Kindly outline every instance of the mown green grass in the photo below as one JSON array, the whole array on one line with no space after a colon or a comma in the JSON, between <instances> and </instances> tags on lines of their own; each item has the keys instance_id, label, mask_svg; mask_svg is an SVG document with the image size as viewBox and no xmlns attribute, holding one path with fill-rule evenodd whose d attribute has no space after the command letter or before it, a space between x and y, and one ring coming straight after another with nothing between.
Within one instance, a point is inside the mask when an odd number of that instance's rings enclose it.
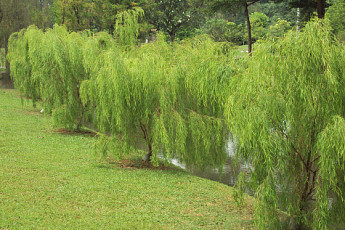
<instances>
[{"instance_id":1,"label":"mown green grass","mask_svg":"<svg viewBox=\"0 0 345 230\"><path fill-rule=\"evenodd\" d=\"M240 46L235 46L233 52L234 52L234 56L237 57L244 57L248 56L248 47L247 45L244 45Z\"/></svg>"},{"instance_id":2,"label":"mown green grass","mask_svg":"<svg viewBox=\"0 0 345 230\"><path fill-rule=\"evenodd\" d=\"M50 118L39 113L40 108L34 109L30 107L30 103L26 102L22 105L18 93L14 90L0 90L0 229L248 229L252 228L252 199L248 197L246 207L237 208L231 196L232 188L222 184L193 176L181 170L153 170L145 169L121 168L98 161L92 150L94 138L86 135L65 135L57 133L51 126Z\"/></svg>"}]
</instances>

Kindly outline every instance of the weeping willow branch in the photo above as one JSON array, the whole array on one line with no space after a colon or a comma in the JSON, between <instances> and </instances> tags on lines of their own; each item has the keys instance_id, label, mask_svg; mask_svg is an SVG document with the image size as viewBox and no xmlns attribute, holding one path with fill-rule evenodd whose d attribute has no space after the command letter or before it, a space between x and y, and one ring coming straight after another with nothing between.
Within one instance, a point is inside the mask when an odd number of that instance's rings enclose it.
<instances>
[{"instance_id":1,"label":"weeping willow branch","mask_svg":"<svg viewBox=\"0 0 345 230\"><path fill-rule=\"evenodd\" d=\"M263 42L259 45L249 61L247 73L237 83L235 92L229 99L226 112L227 124L235 137L239 146L244 146L245 150L238 153L253 164L255 169L253 177L256 184L261 184L256 189L260 205L256 208L257 216L256 223L257 227L263 229L268 228L277 229L282 227L274 214L264 210L269 206L275 205L279 208L286 211L297 223L296 228L331 229L334 223L342 223L345 215L344 196L344 178L345 172L343 164L345 158L344 131L344 100L341 92L345 91L344 77L345 69L342 64L345 59L345 49L335 42L326 21L315 20L307 24L304 31L296 36L295 32L291 32L283 39ZM328 198L331 194L335 197L331 206ZM268 177L273 184L265 182ZM270 175L273 167L275 175Z\"/></svg>"},{"instance_id":2,"label":"weeping willow branch","mask_svg":"<svg viewBox=\"0 0 345 230\"><path fill-rule=\"evenodd\" d=\"M201 114L195 111L188 108L186 108L187 111L191 111L190 112L202 117L209 119L221 121L226 121L222 118L215 117L204 115L206 114Z\"/></svg>"},{"instance_id":3,"label":"weeping willow branch","mask_svg":"<svg viewBox=\"0 0 345 230\"><path fill-rule=\"evenodd\" d=\"M124 11L116 15L115 35L117 35L121 44L124 45L134 45L136 41L136 39L139 33L139 20L144 16L144 12L141 8L137 7L134 7L134 8L130 10Z\"/></svg>"}]
</instances>

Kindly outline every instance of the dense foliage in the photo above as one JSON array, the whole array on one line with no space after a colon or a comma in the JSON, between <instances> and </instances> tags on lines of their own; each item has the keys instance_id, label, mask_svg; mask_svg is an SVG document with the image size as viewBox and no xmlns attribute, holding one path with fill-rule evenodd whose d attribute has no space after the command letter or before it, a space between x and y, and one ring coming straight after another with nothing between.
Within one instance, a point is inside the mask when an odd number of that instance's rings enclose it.
<instances>
[{"instance_id":1,"label":"dense foliage","mask_svg":"<svg viewBox=\"0 0 345 230\"><path fill-rule=\"evenodd\" d=\"M290 32L284 39L264 42L258 46L250 61L248 71L235 83L236 89L229 99L226 111L229 128L233 132L237 145L238 152L242 158L252 165L253 171L250 177L258 202L256 210L256 225L262 229L277 229L281 226L277 209L281 209L287 212L295 221L295 227L312 227L318 229L328 229L335 226L330 225L344 219L345 202L344 175L344 145L345 141L344 128L344 78L345 70L343 66L345 50L342 46L332 39L331 29L325 22L315 21L308 24L303 32Z\"/></svg>"},{"instance_id":2,"label":"dense foliage","mask_svg":"<svg viewBox=\"0 0 345 230\"><path fill-rule=\"evenodd\" d=\"M18 89L36 105L37 100L42 99L45 113L53 113L55 124L69 129L78 130L84 122L91 122L104 134L100 140L103 149L120 156L128 147L142 145L142 139L147 147L147 160L154 160L159 156L168 159L177 158L188 164L202 167L211 166L221 166L226 158L225 143L228 137L223 118L223 109L231 78L238 71L229 53L229 48L226 44L216 43L206 36L201 36L173 46L167 44L163 35L159 35L157 41L140 47L133 46L133 42L128 43L127 36L137 37L136 14L140 15L141 11L130 10L128 15L119 15L125 19L117 34L119 39L103 33L92 35L88 33L69 33L64 26L57 26L44 32L33 26L12 35L10 41L10 51L8 58L11 63L12 76ZM126 25L126 20L131 21Z\"/></svg>"},{"instance_id":3,"label":"dense foliage","mask_svg":"<svg viewBox=\"0 0 345 230\"><path fill-rule=\"evenodd\" d=\"M140 18L142 18L144 14L144 11L140 8L135 7L131 10L129 10L119 13L116 17L115 33L119 38L119 42L123 45L133 45L136 43L138 35L139 35L139 29L140 27L138 22Z\"/></svg>"},{"instance_id":4,"label":"dense foliage","mask_svg":"<svg viewBox=\"0 0 345 230\"><path fill-rule=\"evenodd\" d=\"M249 179L242 175L238 187L244 191L246 179L257 196L257 203L255 216L257 228L284 228L281 224L282 215L277 213L279 209L292 218L296 228L311 227L322 229L334 227L333 223L344 219L344 148L344 73L345 50L334 38L327 22L313 21L306 26L303 32L291 31L282 39L276 39L290 28L287 21L277 20L276 32L271 35L276 38L260 42L250 59L234 57L228 44L213 41L209 36L202 35L176 43L167 43L164 34L158 33L155 42L137 45L140 28L137 20L144 15L141 9L132 7L128 11L118 14L113 35L107 33L79 32L69 32L65 26L55 25L53 29L41 30L33 26L12 35L10 39L8 59L11 63L11 73L16 86L25 97L31 98L34 104L41 98L46 113L52 113L56 125L75 130L86 124L96 127L101 134L95 148L108 156L121 157L134 147L146 149L146 159L155 163L159 157L168 160L175 158L190 165L201 167L220 167L226 160L225 142L232 136L237 147L238 156L250 165L251 173ZM259 40L264 37L262 30L268 27L268 18L263 14L252 14L254 30ZM241 205L241 193L234 193ZM235 27L222 21L226 26Z\"/></svg>"},{"instance_id":5,"label":"dense foliage","mask_svg":"<svg viewBox=\"0 0 345 230\"><path fill-rule=\"evenodd\" d=\"M168 159L177 158L187 163L202 166L210 165L219 166L223 163L226 157L224 143L228 134L225 129L223 119L223 106L230 79L236 70L226 64L229 60L222 45L217 44L205 37L195 38L182 45L171 46L164 42L164 38L160 37L158 41L124 53L118 48L111 49L99 56L98 72L89 81L85 81L82 86L84 103L96 104L96 111L99 128L105 132L109 131L114 135L120 136L122 141L129 146L138 144L137 136L138 132L142 134L148 149L148 160L152 155L155 159L159 154Z\"/></svg>"},{"instance_id":6,"label":"dense foliage","mask_svg":"<svg viewBox=\"0 0 345 230\"><path fill-rule=\"evenodd\" d=\"M67 128L78 130L83 120L85 111L79 95L79 87L82 81L88 77L83 66L83 58L82 47L85 41L85 36L77 33L69 33L64 26L56 26L52 29L48 30L44 33L36 27L32 26L25 30L13 34L10 39L9 44L10 48L8 58L11 63L11 75L14 80L15 86L27 97L31 97L35 105L38 99L42 99L45 113L53 113L54 120L56 124L62 125Z\"/></svg>"},{"instance_id":7,"label":"dense foliage","mask_svg":"<svg viewBox=\"0 0 345 230\"><path fill-rule=\"evenodd\" d=\"M326 13L325 17L329 20L334 32L339 40L345 41L345 20L344 22L345 14L345 1L343 0L336 0L333 5L329 7Z\"/></svg>"}]
</instances>

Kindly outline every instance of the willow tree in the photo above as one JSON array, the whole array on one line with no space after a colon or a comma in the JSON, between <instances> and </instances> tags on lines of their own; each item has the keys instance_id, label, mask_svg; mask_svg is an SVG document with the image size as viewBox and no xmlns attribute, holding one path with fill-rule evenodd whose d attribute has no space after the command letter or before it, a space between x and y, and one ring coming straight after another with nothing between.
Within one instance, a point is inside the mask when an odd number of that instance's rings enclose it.
<instances>
[{"instance_id":1,"label":"willow tree","mask_svg":"<svg viewBox=\"0 0 345 230\"><path fill-rule=\"evenodd\" d=\"M229 127L236 140L238 154L244 159L251 164L253 169L250 177L257 199L257 205L255 209L255 223L259 229L275 229L282 228L279 218L278 209L285 211L288 215L294 219L296 230L305 227L312 227L316 229L327 229L335 227L334 223L345 221L345 211L345 185L345 134L344 106L345 87L344 48L332 39L331 28L323 21L312 21L306 26L304 31L299 33L291 32L283 39L275 41L268 41L257 46L257 50L253 53L247 73L235 82L236 92L230 96L226 112Z\"/></svg>"},{"instance_id":2,"label":"willow tree","mask_svg":"<svg viewBox=\"0 0 345 230\"><path fill-rule=\"evenodd\" d=\"M115 34L118 37L120 44L125 45L134 45L139 34L139 30L140 26L139 21L144 15L144 11L140 8L138 7L134 7L133 9L121 12L116 15Z\"/></svg>"},{"instance_id":3,"label":"willow tree","mask_svg":"<svg viewBox=\"0 0 345 230\"><path fill-rule=\"evenodd\" d=\"M88 35L88 40L84 41L82 49L83 55L83 65L85 70L88 75L96 75L98 71L101 67L102 63L98 62L100 61L100 56L108 50L117 47L117 45L115 39L109 34L105 32L99 32L99 33Z\"/></svg>"},{"instance_id":4,"label":"willow tree","mask_svg":"<svg viewBox=\"0 0 345 230\"><path fill-rule=\"evenodd\" d=\"M91 103L96 105L96 109L97 123L100 130L104 132L110 132L115 142L117 137L123 142L124 146L134 145L133 140L135 140L137 135L138 129L141 129L147 144L148 150L148 159L152 154L152 144L151 135L152 119L159 102L159 95L157 89L162 86L162 76L164 76L164 67L169 71L169 67L161 55L154 55L146 53L141 53L134 51L125 53L115 47L105 52L99 57L102 64L96 75L93 75L89 81L85 81L82 86L83 98L85 103ZM114 151L121 153L123 149Z\"/></svg>"},{"instance_id":5,"label":"willow tree","mask_svg":"<svg viewBox=\"0 0 345 230\"><path fill-rule=\"evenodd\" d=\"M238 11L243 10L245 18L246 18L247 36L248 51L249 55L251 55L252 49L252 28L251 21L249 15L249 6L253 5L258 2L260 1L258 0L212 0L211 7L214 11L223 11L234 12L235 10L236 14Z\"/></svg>"},{"instance_id":6,"label":"willow tree","mask_svg":"<svg viewBox=\"0 0 345 230\"><path fill-rule=\"evenodd\" d=\"M111 35L105 32L99 32L88 37L88 39L84 42L82 51L83 53L83 58L82 62L84 67L85 74L91 78L95 78L99 76L101 71L104 66L104 59L107 54L110 50L116 49L117 46L116 41ZM87 87L81 87L88 82L85 78L82 83L79 91L82 99L84 99L84 106L88 108L91 113L87 113L87 120L91 122L91 125L95 127L100 126L108 126L99 122L99 117L94 109L97 105L94 100L89 100L88 95L93 95L96 93L88 92L88 90L98 90L95 88L92 89ZM101 130L106 131L102 127ZM106 130L107 133L110 130Z\"/></svg>"},{"instance_id":7,"label":"willow tree","mask_svg":"<svg viewBox=\"0 0 345 230\"><path fill-rule=\"evenodd\" d=\"M14 86L18 89L22 96L28 98L32 98L33 103L34 107L39 97L39 81L32 77L32 66L31 61L29 57L29 47L33 46L39 41L43 34L42 32L35 27L29 27L28 29L24 29L19 32L14 33L10 36L8 44L8 53L7 58L10 64L11 68L11 76L14 81ZM31 33L35 33L36 40L29 39Z\"/></svg>"},{"instance_id":8,"label":"willow tree","mask_svg":"<svg viewBox=\"0 0 345 230\"><path fill-rule=\"evenodd\" d=\"M48 112L52 111L55 124L62 125L67 128L75 130L79 130L83 123L84 115L86 111L81 101L80 96L79 89L81 82L89 77L85 72L83 64L83 55L82 48L85 41L86 37L76 33L68 33L64 26L55 26L52 30L48 30L45 34L46 38L43 42L42 49L42 61L37 63L37 73L40 77L42 84L41 94L44 101L44 105Z\"/></svg>"},{"instance_id":9,"label":"willow tree","mask_svg":"<svg viewBox=\"0 0 345 230\"><path fill-rule=\"evenodd\" d=\"M168 86L161 89L162 94L160 99L161 103L159 111L156 115L154 145L157 154L160 150L164 157L168 158L176 158L189 165L203 168L208 167L217 167L223 165L227 156L225 147L225 143L229 137L229 133L226 128L223 117L225 100L228 95L230 80L238 71L232 57L228 51L228 47L224 44L212 42L208 37L200 36L184 42L173 47L176 51L170 66L175 66L171 71L165 82L170 82Z\"/></svg>"},{"instance_id":10,"label":"willow tree","mask_svg":"<svg viewBox=\"0 0 345 230\"><path fill-rule=\"evenodd\" d=\"M224 95L232 73L231 68L225 65L227 58L220 47L209 39L196 39L179 47L179 45L171 46L166 43L163 38L159 37L158 41L127 52L123 52L116 48L107 51L99 57L102 65L97 74L83 83L82 90L85 103L92 103L96 105L96 111L99 128L103 131L108 131L122 143L111 145L115 149L115 154L121 154L124 146L134 146L140 142L139 133L146 146L147 151L146 160L155 161L159 155L169 159L175 157L191 165L206 166L204 165L219 166L226 160L225 145L224 143L228 134L224 125L222 105L224 101Z\"/></svg>"},{"instance_id":11,"label":"willow tree","mask_svg":"<svg viewBox=\"0 0 345 230\"><path fill-rule=\"evenodd\" d=\"M79 94L79 87L82 81L88 78L83 65L83 55L82 48L87 36L75 33L69 33L64 26L55 26L44 33L36 27L32 26L26 30L18 34L13 36L9 58L14 68L13 73L13 77L17 87L27 96L31 96L35 104L38 98L42 99L43 106L46 113L53 113L54 123L74 130L79 130L84 118L85 109L81 101Z\"/></svg>"}]
</instances>

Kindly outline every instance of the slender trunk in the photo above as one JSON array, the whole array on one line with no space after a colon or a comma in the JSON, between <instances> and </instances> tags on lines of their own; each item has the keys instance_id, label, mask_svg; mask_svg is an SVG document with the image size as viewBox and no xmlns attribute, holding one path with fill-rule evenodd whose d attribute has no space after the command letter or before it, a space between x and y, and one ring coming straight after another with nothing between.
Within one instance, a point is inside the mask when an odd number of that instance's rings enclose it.
<instances>
[{"instance_id":1,"label":"slender trunk","mask_svg":"<svg viewBox=\"0 0 345 230\"><path fill-rule=\"evenodd\" d=\"M301 192L300 196L299 211L301 216L304 216L304 212L306 212L310 211L311 205L310 201L311 202L313 202L317 173L317 161L318 157L312 159L312 151L310 150L307 157L306 161L306 165L302 166L303 167L304 167L306 179L304 182L304 187ZM307 225L300 220L302 219L297 219L297 223L296 228L298 230L303 230L310 229ZM313 137L311 141L312 143L314 142Z\"/></svg>"},{"instance_id":2,"label":"slender trunk","mask_svg":"<svg viewBox=\"0 0 345 230\"><path fill-rule=\"evenodd\" d=\"M0 24L2 22L3 16L3 12L1 8L0 9Z\"/></svg>"},{"instance_id":3,"label":"slender trunk","mask_svg":"<svg viewBox=\"0 0 345 230\"><path fill-rule=\"evenodd\" d=\"M152 153L152 140L149 136L149 133L147 128L141 121L140 124L139 122L140 126L140 127L143 133L145 141L146 141L148 148L148 152L145 158L146 161L149 162L151 161Z\"/></svg>"},{"instance_id":4,"label":"slender trunk","mask_svg":"<svg viewBox=\"0 0 345 230\"><path fill-rule=\"evenodd\" d=\"M151 161L152 153L152 147L151 143L148 143L148 152L146 156L146 161L150 162Z\"/></svg>"},{"instance_id":5,"label":"slender trunk","mask_svg":"<svg viewBox=\"0 0 345 230\"><path fill-rule=\"evenodd\" d=\"M43 10L44 3L43 0L39 0L41 13Z\"/></svg>"},{"instance_id":6,"label":"slender trunk","mask_svg":"<svg viewBox=\"0 0 345 230\"><path fill-rule=\"evenodd\" d=\"M248 41L248 52L250 56L252 51L252 46L251 31L250 19L249 18L248 5L249 4L245 3L245 14L247 27Z\"/></svg>"},{"instance_id":7,"label":"slender trunk","mask_svg":"<svg viewBox=\"0 0 345 230\"><path fill-rule=\"evenodd\" d=\"M65 24L65 7L63 6L62 20L62 24Z\"/></svg>"},{"instance_id":8,"label":"slender trunk","mask_svg":"<svg viewBox=\"0 0 345 230\"><path fill-rule=\"evenodd\" d=\"M10 72L10 64L6 58L5 58L5 61L6 65L5 63L6 71L6 78L10 81L11 81ZM5 57L6 57L8 52L8 41L6 42L7 44L5 46Z\"/></svg>"},{"instance_id":9,"label":"slender trunk","mask_svg":"<svg viewBox=\"0 0 345 230\"><path fill-rule=\"evenodd\" d=\"M175 39L175 33L173 30L170 34L170 39L171 43L173 43Z\"/></svg>"},{"instance_id":10,"label":"slender trunk","mask_svg":"<svg viewBox=\"0 0 345 230\"><path fill-rule=\"evenodd\" d=\"M83 119L84 109L82 103L80 102L81 103L80 108L80 113L78 118L77 119L76 124L77 122L76 126L76 130L74 131L79 132L81 131L81 128L83 124ZM81 99L79 98L78 98L79 100Z\"/></svg>"},{"instance_id":11,"label":"slender trunk","mask_svg":"<svg viewBox=\"0 0 345 230\"><path fill-rule=\"evenodd\" d=\"M324 0L317 0L317 10L318 18L323 19L325 17L325 13L326 1Z\"/></svg>"},{"instance_id":12,"label":"slender trunk","mask_svg":"<svg viewBox=\"0 0 345 230\"><path fill-rule=\"evenodd\" d=\"M81 30L82 26L81 25L81 21L79 15L79 9L76 7L74 7L74 11L77 21L77 30Z\"/></svg>"},{"instance_id":13,"label":"slender trunk","mask_svg":"<svg viewBox=\"0 0 345 230\"><path fill-rule=\"evenodd\" d=\"M173 25L171 30L169 31L168 32L170 36L170 40L172 44L173 43L175 39L176 34L176 30L178 27L179 26L175 26Z\"/></svg>"},{"instance_id":14,"label":"slender trunk","mask_svg":"<svg viewBox=\"0 0 345 230\"><path fill-rule=\"evenodd\" d=\"M297 16L296 27L297 33L300 29L300 8L297 8Z\"/></svg>"}]
</instances>

